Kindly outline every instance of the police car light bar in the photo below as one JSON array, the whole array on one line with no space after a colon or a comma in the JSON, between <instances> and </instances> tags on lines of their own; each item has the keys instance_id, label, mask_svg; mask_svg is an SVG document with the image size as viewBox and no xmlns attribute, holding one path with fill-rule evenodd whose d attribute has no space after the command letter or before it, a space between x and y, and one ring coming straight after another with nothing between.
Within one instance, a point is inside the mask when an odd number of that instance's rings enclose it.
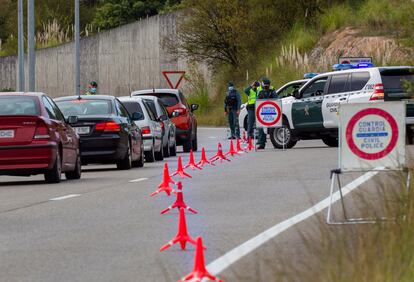
<instances>
[{"instance_id":1,"label":"police car light bar","mask_svg":"<svg viewBox=\"0 0 414 282\"><path fill-rule=\"evenodd\" d=\"M375 66L374 64L370 63L360 63L356 64L334 64L332 68L334 72L335 71L338 71L351 69L355 69L370 68Z\"/></svg>"},{"instance_id":2,"label":"police car light bar","mask_svg":"<svg viewBox=\"0 0 414 282\"><path fill-rule=\"evenodd\" d=\"M305 73L304 75L304 79L310 79L318 75L320 73Z\"/></svg>"}]
</instances>

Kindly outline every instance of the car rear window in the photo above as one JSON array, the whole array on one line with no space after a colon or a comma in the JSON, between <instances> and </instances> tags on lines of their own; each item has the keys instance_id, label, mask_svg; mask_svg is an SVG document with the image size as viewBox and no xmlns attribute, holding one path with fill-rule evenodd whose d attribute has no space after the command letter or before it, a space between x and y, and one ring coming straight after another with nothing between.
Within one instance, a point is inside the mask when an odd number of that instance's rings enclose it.
<instances>
[{"instance_id":1,"label":"car rear window","mask_svg":"<svg viewBox=\"0 0 414 282\"><path fill-rule=\"evenodd\" d=\"M124 101L122 102L125 107L130 115L131 117L134 113L138 112L144 115L143 111L140 104L138 102L132 101ZM144 119L143 117L142 119Z\"/></svg>"},{"instance_id":2,"label":"car rear window","mask_svg":"<svg viewBox=\"0 0 414 282\"><path fill-rule=\"evenodd\" d=\"M40 111L38 103L37 98L33 97L21 96L11 96L0 96L0 116L19 115L40 115Z\"/></svg>"},{"instance_id":3,"label":"car rear window","mask_svg":"<svg viewBox=\"0 0 414 282\"><path fill-rule=\"evenodd\" d=\"M82 99L80 100L76 99L74 100L60 101L56 101L56 103L59 107L65 117L72 116L78 116L99 115L107 115L112 114L112 110L111 101L107 100L102 100Z\"/></svg>"},{"instance_id":4,"label":"car rear window","mask_svg":"<svg viewBox=\"0 0 414 282\"><path fill-rule=\"evenodd\" d=\"M177 105L179 102L179 101L176 95L171 93L148 93L150 94L145 94L145 95L158 97L166 107L169 107Z\"/></svg>"},{"instance_id":5,"label":"car rear window","mask_svg":"<svg viewBox=\"0 0 414 282\"><path fill-rule=\"evenodd\" d=\"M405 88L404 83L409 82L413 83L414 81L414 69L390 69L388 70L382 70L381 72L382 82L384 87L384 91L394 92L403 91L404 91Z\"/></svg>"}]
</instances>

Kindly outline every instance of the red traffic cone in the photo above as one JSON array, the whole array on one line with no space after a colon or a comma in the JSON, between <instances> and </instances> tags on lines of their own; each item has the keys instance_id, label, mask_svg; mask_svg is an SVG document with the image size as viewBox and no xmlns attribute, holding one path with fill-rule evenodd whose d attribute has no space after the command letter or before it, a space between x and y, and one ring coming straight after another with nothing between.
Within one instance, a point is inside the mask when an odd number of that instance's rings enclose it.
<instances>
[{"instance_id":1,"label":"red traffic cone","mask_svg":"<svg viewBox=\"0 0 414 282\"><path fill-rule=\"evenodd\" d=\"M182 188L182 183L178 181L177 186L176 199L175 203L170 206L162 211L161 210L161 214L164 214L171 210L175 208L182 209L180 208L186 209L191 212L195 214L197 214L197 211L186 205L185 201L184 203Z\"/></svg>"},{"instance_id":2,"label":"red traffic cone","mask_svg":"<svg viewBox=\"0 0 414 282\"><path fill-rule=\"evenodd\" d=\"M215 165L207 159L205 149L203 146L202 151L200 163L199 161L197 165L203 167L206 163L210 165L214 165L213 166Z\"/></svg>"},{"instance_id":3,"label":"red traffic cone","mask_svg":"<svg viewBox=\"0 0 414 282\"><path fill-rule=\"evenodd\" d=\"M181 156L178 157L178 161L177 170L171 175L173 176L178 175L182 178L189 177L187 178L192 178L192 176L185 172L183 168L182 161L182 160Z\"/></svg>"},{"instance_id":4,"label":"red traffic cone","mask_svg":"<svg viewBox=\"0 0 414 282\"><path fill-rule=\"evenodd\" d=\"M225 160L229 162L230 162L230 160L226 158L222 151L222 147L220 143L218 143L218 151L215 156L214 156L211 158L210 159L211 162L216 162L214 161L221 160L221 161Z\"/></svg>"},{"instance_id":5,"label":"red traffic cone","mask_svg":"<svg viewBox=\"0 0 414 282\"><path fill-rule=\"evenodd\" d=\"M189 163L183 168L187 169L185 168L191 168L192 170L199 169L197 170L202 170L202 168L198 166L195 162L194 157L193 150L190 150L190 152Z\"/></svg>"},{"instance_id":6,"label":"red traffic cone","mask_svg":"<svg viewBox=\"0 0 414 282\"><path fill-rule=\"evenodd\" d=\"M248 140L248 145L246 149L249 151L253 150L254 149L253 142L251 137L249 137Z\"/></svg>"},{"instance_id":7,"label":"red traffic cone","mask_svg":"<svg viewBox=\"0 0 414 282\"><path fill-rule=\"evenodd\" d=\"M236 149L237 153L242 153L247 152L241 148L241 146L240 139L237 139L236 142Z\"/></svg>"},{"instance_id":8,"label":"red traffic cone","mask_svg":"<svg viewBox=\"0 0 414 282\"><path fill-rule=\"evenodd\" d=\"M164 191L169 197L173 191L175 190L170 187L170 183L175 184L175 183L172 179L169 174L168 164L166 163L164 164L163 179L157 190L150 194L151 198L152 197Z\"/></svg>"},{"instance_id":9,"label":"red traffic cone","mask_svg":"<svg viewBox=\"0 0 414 282\"><path fill-rule=\"evenodd\" d=\"M247 141L246 132L247 131L243 131L243 133L242 140L240 140L244 143L247 143L248 139Z\"/></svg>"},{"instance_id":10,"label":"red traffic cone","mask_svg":"<svg viewBox=\"0 0 414 282\"><path fill-rule=\"evenodd\" d=\"M202 281L203 278L208 278L209 280L216 281L224 281L222 280L217 278L209 273L206 268L204 258L203 247L202 238L197 236L196 241L196 246L194 264L193 271L179 281Z\"/></svg>"},{"instance_id":11,"label":"red traffic cone","mask_svg":"<svg viewBox=\"0 0 414 282\"><path fill-rule=\"evenodd\" d=\"M229 155L233 157L238 154L236 150L234 148L233 142L234 141L230 140L230 146L229 151L224 155L228 156Z\"/></svg>"},{"instance_id":12,"label":"red traffic cone","mask_svg":"<svg viewBox=\"0 0 414 282\"><path fill-rule=\"evenodd\" d=\"M185 250L186 244L188 242L194 245L196 245L196 243L194 239L193 239L188 235L186 221L185 217L184 208L180 208L179 211L179 218L178 231L175 237L165 245L164 246L160 248L160 253L161 252L167 249L173 245L177 243L180 243L182 251L183 250Z\"/></svg>"}]
</instances>

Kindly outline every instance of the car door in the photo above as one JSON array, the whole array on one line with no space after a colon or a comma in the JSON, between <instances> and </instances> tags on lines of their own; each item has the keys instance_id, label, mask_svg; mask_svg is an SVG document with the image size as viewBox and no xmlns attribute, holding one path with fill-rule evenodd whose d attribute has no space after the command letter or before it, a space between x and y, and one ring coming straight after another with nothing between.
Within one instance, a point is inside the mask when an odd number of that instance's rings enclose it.
<instances>
[{"instance_id":1,"label":"car door","mask_svg":"<svg viewBox=\"0 0 414 282\"><path fill-rule=\"evenodd\" d=\"M151 114L151 118L154 122L154 132L155 146L160 150L161 150L162 140L162 128L160 123L158 119L158 116L156 108L154 101L147 99L143 99L143 101L146 106L148 110Z\"/></svg>"},{"instance_id":2,"label":"car door","mask_svg":"<svg viewBox=\"0 0 414 282\"><path fill-rule=\"evenodd\" d=\"M305 86L300 92L300 98L293 101L291 110L292 120L293 125L295 129L304 130L308 130L323 129L323 125L322 106L324 95L323 95L326 91L328 76L324 77L321 77L314 80Z\"/></svg>"},{"instance_id":3,"label":"car door","mask_svg":"<svg viewBox=\"0 0 414 282\"><path fill-rule=\"evenodd\" d=\"M62 156L61 154L62 168L63 170L67 170L68 168L72 168L76 161L77 153L75 149L76 144L73 143L76 141L73 137L74 132L72 128L67 125L63 115L60 111L56 104L47 96L43 96L42 101L49 116L51 120L53 129L54 129L58 138L62 145Z\"/></svg>"},{"instance_id":4,"label":"car door","mask_svg":"<svg viewBox=\"0 0 414 282\"><path fill-rule=\"evenodd\" d=\"M322 112L324 124L324 128L338 128L339 120L339 105L342 103L347 103L349 95L350 85L350 73L339 73L330 76L327 91L324 96L322 107Z\"/></svg>"},{"instance_id":5,"label":"car door","mask_svg":"<svg viewBox=\"0 0 414 282\"><path fill-rule=\"evenodd\" d=\"M121 120L121 126L123 130L127 135L129 140L131 140L131 147L133 155L132 157L136 156L136 155L140 154L139 146L138 145L139 139L137 127L130 117L128 112L121 102L117 99L115 99L115 103L118 114Z\"/></svg>"}]
</instances>

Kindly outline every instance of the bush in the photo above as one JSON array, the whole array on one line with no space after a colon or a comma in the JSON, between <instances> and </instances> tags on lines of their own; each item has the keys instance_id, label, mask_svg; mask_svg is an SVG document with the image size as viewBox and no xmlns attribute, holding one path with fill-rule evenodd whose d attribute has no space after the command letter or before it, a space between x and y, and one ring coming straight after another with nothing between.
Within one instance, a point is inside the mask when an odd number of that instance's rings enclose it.
<instances>
[{"instance_id":1,"label":"bush","mask_svg":"<svg viewBox=\"0 0 414 282\"><path fill-rule=\"evenodd\" d=\"M334 31L343 27L351 22L354 17L350 7L347 5L338 5L329 9L324 12L320 19L320 27L324 33Z\"/></svg>"}]
</instances>

